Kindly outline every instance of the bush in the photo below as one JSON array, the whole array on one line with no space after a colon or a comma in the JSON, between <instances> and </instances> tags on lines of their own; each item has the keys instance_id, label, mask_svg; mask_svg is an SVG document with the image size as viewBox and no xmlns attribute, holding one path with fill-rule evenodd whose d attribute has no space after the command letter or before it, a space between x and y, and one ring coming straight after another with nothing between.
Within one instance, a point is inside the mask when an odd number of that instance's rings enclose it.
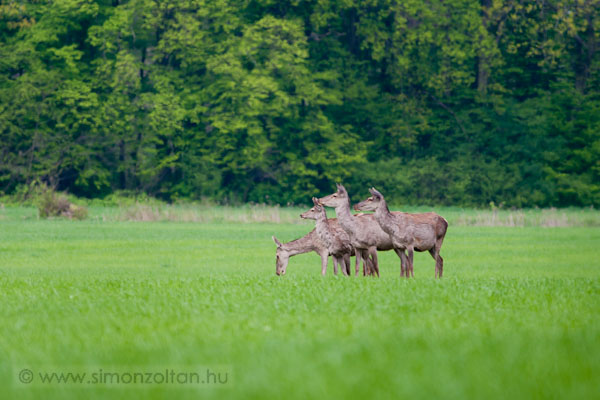
<instances>
[{"instance_id":1,"label":"bush","mask_svg":"<svg viewBox=\"0 0 600 400\"><path fill-rule=\"evenodd\" d=\"M40 195L38 199L38 205L39 215L41 218L58 217L65 217L71 219L83 220L83 219L87 218L88 212L86 207L76 205L71 203L65 195L57 193L53 190L51 188L43 187Z\"/></svg>"}]
</instances>

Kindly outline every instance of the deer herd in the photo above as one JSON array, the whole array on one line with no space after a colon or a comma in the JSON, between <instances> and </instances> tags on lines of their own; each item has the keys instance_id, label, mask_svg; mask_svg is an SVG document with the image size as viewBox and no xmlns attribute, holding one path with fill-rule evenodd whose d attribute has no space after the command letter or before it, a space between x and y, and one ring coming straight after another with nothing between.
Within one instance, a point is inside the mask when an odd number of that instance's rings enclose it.
<instances>
[{"instance_id":1,"label":"deer herd","mask_svg":"<svg viewBox=\"0 0 600 400\"><path fill-rule=\"evenodd\" d=\"M339 265L343 274L348 276L352 275L350 267L350 256L356 256L355 275L359 275L361 259L363 264L362 275L379 276L378 251L394 250L401 260L400 277L414 277L413 264L413 251L429 251L435 262L435 278L441 278L443 273L443 260L439 253L449 224L444 218L433 212L415 214L400 212L390 212L383 195L373 188L369 189L371 196L365 200L354 205L355 211L374 211L374 214L351 214L350 199L344 186L338 184L336 193L318 199L313 197L313 208L301 214L302 218L315 220L315 228L305 236L287 243L282 243L273 236L277 246L276 257L276 275L285 275L290 256L314 251L321 256L321 273L325 276L329 255L333 258L334 272L337 276ZM334 207L337 218L327 218L325 207Z\"/></svg>"}]
</instances>

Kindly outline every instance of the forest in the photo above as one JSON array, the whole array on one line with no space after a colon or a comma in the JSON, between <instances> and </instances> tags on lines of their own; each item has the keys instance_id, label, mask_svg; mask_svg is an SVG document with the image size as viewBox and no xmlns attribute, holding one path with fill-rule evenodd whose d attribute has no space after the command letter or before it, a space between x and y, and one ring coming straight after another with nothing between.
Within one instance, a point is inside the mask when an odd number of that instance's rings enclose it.
<instances>
[{"instance_id":1,"label":"forest","mask_svg":"<svg viewBox=\"0 0 600 400\"><path fill-rule=\"evenodd\" d=\"M145 0L0 0L0 195L14 195L37 183L84 198L102 198L113 193L140 194L168 201L209 199L221 203L309 204L311 197L331 193L339 181L358 199L373 185L393 204L528 207L600 206L600 0L360 0L191 0L169 1Z\"/></svg>"}]
</instances>

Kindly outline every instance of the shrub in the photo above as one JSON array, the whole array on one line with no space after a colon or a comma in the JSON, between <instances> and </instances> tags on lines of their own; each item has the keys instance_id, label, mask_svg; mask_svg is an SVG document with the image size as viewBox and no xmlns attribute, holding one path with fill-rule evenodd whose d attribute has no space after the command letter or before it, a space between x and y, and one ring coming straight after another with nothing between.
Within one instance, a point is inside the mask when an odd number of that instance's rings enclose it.
<instances>
[{"instance_id":1,"label":"shrub","mask_svg":"<svg viewBox=\"0 0 600 400\"><path fill-rule=\"evenodd\" d=\"M41 218L58 217L65 217L71 219L83 220L83 219L87 218L88 212L86 207L76 205L71 203L65 195L57 193L52 189L47 187L41 189L41 193L38 198L38 205L39 215Z\"/></svg>"}]
</instances>

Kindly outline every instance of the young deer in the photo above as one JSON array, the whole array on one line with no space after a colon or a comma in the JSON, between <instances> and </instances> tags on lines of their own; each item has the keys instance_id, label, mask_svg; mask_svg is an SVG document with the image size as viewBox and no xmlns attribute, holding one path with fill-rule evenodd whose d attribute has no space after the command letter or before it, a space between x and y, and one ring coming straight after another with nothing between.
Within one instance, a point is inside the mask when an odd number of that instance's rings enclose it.
<instances>
[{"instance_id":1,"label":"young deer","mask_svg":"<svg viewBox=\"0 0 600 400\"><path fill-rule=\"evenodd\" d=\"M317 234L315 228L313 230L301 238L286 243L282 243L272 235L273 240L277 246L276 255L276 275L285 275L290 256L307 253L313 251L317 253L321 258L322 274L325 275L329 253L327 247L322 243Z\"/></svg>"},{"instance_id":2,"label":"young deer","mask_svg":"<svg viewBox=\"0 0 600 400\"><path fill-rule=\"evenodd\" d=\"M338 184L336 192L318 200L320 204L330 207L334 207L340 226L348 233L351 243L355 250L357 255L357 259L361 257L364 261L366 265L366 270L379 276L379 271L377 257L377 250L391 250L393 246L389 235L381 229L379 225L375 220L372 215L367 215L355 216L351 214L349 198L347 191L343 186ZM358 274L358 259L355 273Z\"/></svg>"},{"instance_id":3,"label":"young deer","mask_svg":"<svg viewBox=\"0 0 600 400\"><path fill-rule=\"evenodd\" d=\"M394 248L401 258L401 276L414 277L413 258L414 251L429 251L436 262L435 273L435 278L441 278L443 273L443 260L439 253L447 230L448 224L444 218L435 213L412 214L399 212L391 213L382 194L373 188L369 189L372 196L354 206L354 210L367 211L375 211L374 215L377 222L381 227L391 238ZM404 251L408 252L408 256L404 255Z\"/></svg>"},{"instance_id":4,"label":"young deer","mask_svg":"<svg viewBox=\"0 0 600 400\"><path fill-rule=\"evenodd\" d=\"M328 220L325 209L314 196L313 199L314 206L309 210L301 214L301 218L306 219L312 219L316 221L316 231L322 243L327 247L329 254L333 257L334 269L334 274L337 275L338 271L337 263L341 265L343 275L351 275L350 268L350 256L353 252L353 248L350 242L350 239L346 232L341 228L337 222L333 223L332 220Z\"/></svg>"}]
</instances>

